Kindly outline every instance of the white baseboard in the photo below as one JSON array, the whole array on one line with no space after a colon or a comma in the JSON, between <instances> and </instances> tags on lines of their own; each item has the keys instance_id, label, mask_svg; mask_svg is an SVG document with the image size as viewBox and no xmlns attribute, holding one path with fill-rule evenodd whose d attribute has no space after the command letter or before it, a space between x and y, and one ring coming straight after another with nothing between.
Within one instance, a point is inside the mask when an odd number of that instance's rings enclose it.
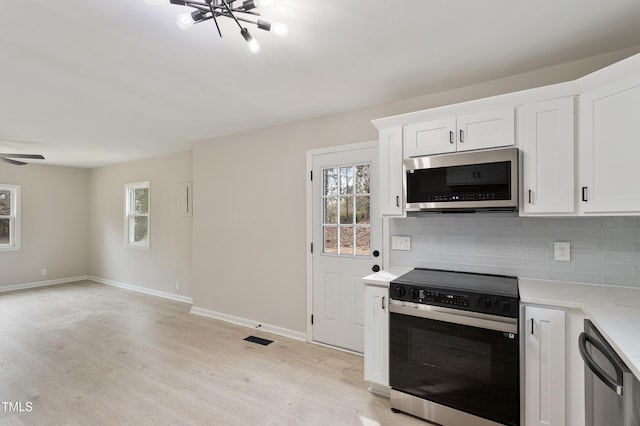
<instances>
[{"instance_id":1,"label":"white baseboard","mask_svg":"<svg viewBox=\"0 0 640 426\"><path fill-rule=\"evenodd\" d=\"M185 303L192 304L193 302L191 297L184 296L162 291L125 283L115 281L99 277L89 276L87 279L100 283L124 289L172 300Z\"/></svg>"},{"instance_id":2,"label":"white baseboard","mask_svg":"<svg viewBox=\"0 0 640 426\"><path fill-rule=\"evenodd\" d=\"M230 323L274 334L301 341L306 341L306 334L301 332L296 331L273 325L262 323L252 320L222 313L206 309L193 306L191 309L192 314L203 316L224 321Z\"/></svg>"},{"instance_id":3,"label":"white baseboard","mask_svg":"<svg viewBox=\"0 0 640 426\"><path fill-rule=\"evenodd\" d=\"M76 277L72 277L57 279L34 282L11 285L4 286L0 286L0 293L5 292L28 289L48 286L68 283L73 282L81 281L91 279L87 276L78 276Z\"/></svg>"}]
</instances>

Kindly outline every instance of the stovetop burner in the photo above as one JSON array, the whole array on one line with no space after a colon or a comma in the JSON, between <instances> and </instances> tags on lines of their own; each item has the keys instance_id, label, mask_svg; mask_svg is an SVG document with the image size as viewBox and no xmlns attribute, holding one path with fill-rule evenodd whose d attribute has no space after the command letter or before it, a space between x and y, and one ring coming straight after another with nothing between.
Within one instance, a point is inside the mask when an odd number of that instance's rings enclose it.
<instances>
[{"instance_id":1,"label":"stovetop burner","mask_svg":"<svg viewBox=\"0 0 640 426\"><path fill-rule=\"evenodd\" d=\"M518 282L516 277L430 269L417 268L392 281L390 289L390 299L408 302L447 307L502 316L517 317L519 302Z\"/></svg>"}]
</instances>

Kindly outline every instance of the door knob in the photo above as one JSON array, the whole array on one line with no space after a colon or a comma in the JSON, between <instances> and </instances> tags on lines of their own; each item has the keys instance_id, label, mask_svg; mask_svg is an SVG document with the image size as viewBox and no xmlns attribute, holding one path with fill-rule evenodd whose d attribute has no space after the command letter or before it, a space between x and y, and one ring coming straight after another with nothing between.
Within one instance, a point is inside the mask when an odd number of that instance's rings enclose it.
<instances>
[{"instance_id":1,"label":"door knob","mask_svg":"<svg viewBox=\"0 0 640 426\"><path fill-rule=\"evenodd\" d=\"M380 270L380 266L378 265L373 265L372 270L374 272L379 272Z\"/></svg>"},{"instance_id":2,"label":"door knob","mask_svg":"<svg viewBox=\"0 0 640 426\"><path fill-rule=\"evenodd\" d=\"M373 257L377 257L376 258L380 256L380 252L378 250L374 250L372 253Z\"/></svg>"}]
</instances>

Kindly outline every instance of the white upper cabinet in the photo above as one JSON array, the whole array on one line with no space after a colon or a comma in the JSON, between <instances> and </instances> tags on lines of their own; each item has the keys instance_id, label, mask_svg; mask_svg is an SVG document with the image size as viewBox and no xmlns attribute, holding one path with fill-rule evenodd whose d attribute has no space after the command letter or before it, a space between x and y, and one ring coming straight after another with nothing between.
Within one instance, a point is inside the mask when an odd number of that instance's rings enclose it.
<instances>
[{"instance_id":1,"label":"white upper cabinet","mask_svg":"<svg viewBox=\"0 0 640 426\"><path fill-rule=\"evenodd\" d=\"M380 130L379 135L379 174L380 178L379 182L380 208L381 214L385 216L398 216L403 215L403 149L402 126L396 126Z\"/></svg>"},{"instance_id":2,"label":"white upper cabinet","mask_svg":"<svg viewBox=\"0 0 640 426\"><path fill-rule=\"evenodd\" d=\"M455 137L456 127L456 118L448 118L450 119L436 120L422 123L412 124L405 127L404 154L406 158L435 154L452 152L456 152L456 141Z\"/></svg>"},{"instance_id":3,"label":"white upper cabinet","mask_svg":"<svg viewBox=\"0 0 640 426\"><path fill-rule=\"evenodd\" d=\"M640 162L640 114L640 72L584 93L579 98L579 209L581 214L635 215L640 214L640 191L637 186L640 181L638 170Z\"/></svg>"},{"instance_id":4,"label":"white upper cabinet","mask_svg":"<svg viewBox=\"0 0 640 426\"><path fill-rule=\"evenodd\" d=\"M465 115L450 118L407 125L404 131L404 157L408 158L435 154L509 146L515 144L515 121L514 108L506 108L502 109Z\"/></svg>"},{"instance_id":5,"label":"white upper cabinet","mask_svg":"<svg viewBox=\"0 0 640 426\"><path fill-rule=\"evenodd\" d=\"M515 144L515 121L514 108L503 109L461 116L457 116L457 151L463 151L481 149L510 146Z\"/></svg>"},{"instance_id":6,"label":"white upper cabinet","mask_svg":"<svg viewBox=\"0 0 640 426\"><path fill-rule=\"evenodd\" d=\"M573 214L575 210L574 161L575 140L574 135L574 97L569 97L542 102L527 104L522 107L521 142L523 177L521 215L534 214Z\"/></svg>"}]
</instances>

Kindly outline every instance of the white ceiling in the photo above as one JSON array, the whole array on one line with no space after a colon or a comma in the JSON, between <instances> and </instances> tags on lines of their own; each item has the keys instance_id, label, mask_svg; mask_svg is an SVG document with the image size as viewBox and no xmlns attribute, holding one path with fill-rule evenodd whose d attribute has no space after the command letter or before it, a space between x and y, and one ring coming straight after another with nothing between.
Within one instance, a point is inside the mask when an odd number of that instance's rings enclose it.
<instances>
[{"instance_id":1,"label":"white ceiling","mask_svg":"<svg viewBox=\"0 0 640 426\"><path fill-rule=\"evenodd\" d=\"M264 19L289 23L290 36L285 39L248 27L263 46L260 54L249 53L237 27L229 21L221 23L224 38L219 39L212 21L199 24L185 32L176 27L175 16L186 8L174 5L150 6L142 0L1 0L0 13L0 152L43 153L47 164L92 167L189 149L194 141L422 95L520 73L640 44L640 2L636 0L415 0L392 1L372 0L281 0L263 12Z\"/></svg>"}]
</instances>

